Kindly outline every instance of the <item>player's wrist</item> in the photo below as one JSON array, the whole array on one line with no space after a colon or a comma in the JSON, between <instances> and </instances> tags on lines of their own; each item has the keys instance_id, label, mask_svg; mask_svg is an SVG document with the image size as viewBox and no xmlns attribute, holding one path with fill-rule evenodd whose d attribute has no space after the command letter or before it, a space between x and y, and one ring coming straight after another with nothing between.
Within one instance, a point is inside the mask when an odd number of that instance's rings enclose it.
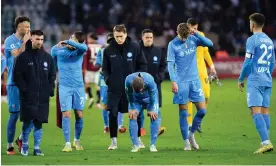
<instances>
[{"instance_id":1,"label":"player's wrist","mask_svg":"<svg viewBox=\"0 0 276 166\"><path fill-rule=\"evenodd\" d=\"M215 67L213 63L210 67L211 69L215 69Z\"/></svg>"}]
</instances>

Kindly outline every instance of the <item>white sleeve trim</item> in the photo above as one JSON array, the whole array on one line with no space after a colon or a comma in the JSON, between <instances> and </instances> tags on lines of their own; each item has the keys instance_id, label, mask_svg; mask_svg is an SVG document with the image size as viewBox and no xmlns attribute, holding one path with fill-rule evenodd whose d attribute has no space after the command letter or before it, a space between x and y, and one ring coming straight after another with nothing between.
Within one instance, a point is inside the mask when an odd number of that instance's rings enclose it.
<instances>
[{"instance_id":1,"label":"white sleeve trim","mask_svg":"<svg viewBox=\"0 0 276 166\"><path fill-rule=\"evenodd\" d=\"M247 58L252 59L253 57L254 56L250 53L246 53L245 56Z\"/></svg>"}]
</instances>

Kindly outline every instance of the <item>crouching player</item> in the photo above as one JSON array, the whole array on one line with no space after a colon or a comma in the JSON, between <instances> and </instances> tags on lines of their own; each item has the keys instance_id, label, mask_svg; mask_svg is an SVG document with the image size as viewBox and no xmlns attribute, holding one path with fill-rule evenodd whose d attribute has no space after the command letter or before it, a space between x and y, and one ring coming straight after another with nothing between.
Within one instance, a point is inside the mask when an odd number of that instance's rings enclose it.
<instances>
[{"instance_id":1,"label":"crouching player","mask_svg":"<svg viewBox=\"0 0 276 166\"><path fill-rule=\"evenodd\" d=\"M158 132L160 124L159 107L158 96L158 92L156 82L155 84L154 79L150 74L143 72L137 72L132 74L126 77L125 84L125 89L129 104L129 130L131 139L134 145L131 152L138 152L140 148L146 148L139 137L138 139L138 128L137 117L140 111L144 109L148 109L148 115L152 121L150 126L151 130L151 135L150 152L157 152L156 145L156 141L158 136Z\"/></svg>"}]
</instances>

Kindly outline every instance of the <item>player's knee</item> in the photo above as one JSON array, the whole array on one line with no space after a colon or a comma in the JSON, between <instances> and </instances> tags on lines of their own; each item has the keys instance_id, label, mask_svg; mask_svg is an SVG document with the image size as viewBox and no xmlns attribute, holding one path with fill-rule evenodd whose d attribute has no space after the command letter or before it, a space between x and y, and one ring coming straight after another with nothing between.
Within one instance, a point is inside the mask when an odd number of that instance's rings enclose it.
<instances>
[{"instance_id":1,"label":"player's knee","mask_svg":"<svg viewBox=\"0 0 276 166\"><path fill-rule=\"evenodd\" d=\"M207 112L206 113L206 109L200 109L200 111L199 109L197 113L199 117L204 117L205 116Z\"/></svg>"},{"instance_id":2,"label":"player's knee","mask_svg":"<svg viewBox=\"0 0 276 166\"><path fill-rule=\"evenodd\" d=\"M76 119L80 119L83 118L83 114L82 111L76 111L75 113L75 117Z\"/></svg>"},{"instance_id":3,"label":"player's knee","mask_svg":"<svg viewBox=\"0 0 276 166\"><path fill-rule=\"evenodd\" d=\"M205 102L201 102L195 103L195 104L198 110L200 110L205 109L206 111L206 102L204 101Z\"/></svg>"},{"instance_id":4,"label":"player's knee","mask_svg":"<svg viewBox=\"0 0 276 166\"><path fill-rule=\"evenodd\" d=\"M261 113L261 107L250 107L250 108L252 115L254 115L258 113Z\"/></svg>"},{"instance_id":5,"label":"player's knee","mask_svg":"<svg viewBox=\"0 0 276 166\"><path fill-rule=\"evenodd\" d=\"M179 107L180 110L187 110L188 109L188 105L186 104L180 104Z\"/></svg>"},{"instance_id":6,"label":"player's knee","mask_svg":"<svg viewBox=\"0 0 276 166\"><path fill-rule=\"evenodd\" d=\"M132 120L137 121L138 117L137 119L137 115L132 115L134 116L129 116L129 119Z\"/></svg>"},{"instance_id":7,"label":"player's knee","mask_svg":"<svg viewBox=\"0 0 276 166\"><path fill-rule=\"evenodd\" d=\"M71 118L71 111L64 111L66 112L62 112L62 116L66 118Z\"/></svg>"}]
</instances>

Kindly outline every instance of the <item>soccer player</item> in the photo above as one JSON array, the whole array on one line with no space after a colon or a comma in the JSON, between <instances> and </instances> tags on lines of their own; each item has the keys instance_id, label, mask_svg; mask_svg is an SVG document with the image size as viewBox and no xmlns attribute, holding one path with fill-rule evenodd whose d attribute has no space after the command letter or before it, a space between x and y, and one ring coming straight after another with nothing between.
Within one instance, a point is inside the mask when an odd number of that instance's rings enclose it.
<instances>
[{"instance_id":1,"label":"soccer player","mask_svg":"<svg viewBox=\"0 0 276 166\"><path fill-rule=\"evenodd\" d=\"M100 91L101 101L103 105L102 115L104 123L104 133L110 132L109 131L109 113L106 108L107 108L107 90L108 88L104 80L102 73L100 73L99 76L99 83ZM126 128L123 125L123 113L119 112L118 113L118 128L120 133L122 133L126 132ZM98 53L96 59L96 66L100 67L102 66L103 56L102 57L104 49L103 47ZM112 37L113 39L113 35L112 33L108 33L107 36L107 46L111 39Z\"/></svg>"},{"instance_id":2,"label":"soccer player","mask_svg":"<svg viewBox=\"0 0 276 166\"><path fill-rule=\"evenodd\" d=\"M7 155L14 155L15 153L13 143L16 127L16 123L18 119L20 110L19 91L15 84L13 80L13 69L15 57L16 57L22 53L25 49L26 42L30 39L31 35L30 34L30 19L26 17L17 17L15 20L14 25L16 29L16 32L8 37L6 39L4 43L4 55L5 53L7 59L8 79L7 86L8 102L9 110L10 114L7 127L7 139L8 143L7 148ZM19 151L21 150L22 142L22 135L21 135L17 138L16 143L19 147Z\"/></svg>"},{"instance_id":3,"label":"soccer player","mask_svg":"<svg viewBox=\"0 0 276 166\"><path fill-rule=\"evenodd\" d=\"M244 78L247 77L247 104L250 110L257 130L261 138L261 147L253 153L257 154L268 152L273 150L273 146L269 139L270 121L269 110L271 93L272 85L272 73L274 68L275 62L275 52L273 42L266 34L261 31L265 23L265 18L263 14L255 13L249 16L250 24L250 29L253 35L247 39L246 46L246 53L245 58L240 76L238 80L238 86L241 92L243 91L244 83Z\"/></svg>"},{"instance_id":4,"label":"soccer player","mask_svg":"<svg viewBox=\"0 0 276 166\"><path fill-rule=\"evenodd\" d=\"M167 59L168 63L168 69L170 77L172 84L172 91L174 95L173 103L179 105L179 120L182 137L184 141L185 145L184 150L191 150L191 146L196 149L199 149L199 145L195 141L194 134L198 128L202 121L202 120L206 113L206 105L203 91L199 79L196 58L196 50L197 46L211 46L213 45L212 41L199 34L196 29L192 29L185 23L180 23L177 27L177 36L173 40L169 42L168 49L168 55ZM197 112L194 118L190 133L189 132L187 120L188 115L187 110L188 105L188 101L193 102L197 108ZM190 35L192 31L193 35Z\"/></svg>"},{"instance_id":5,"label":"soccer player","mask_svg":"<svg viewBox=\"0 0 276 166\"><path fill-rule=\"evenodd\" d=\"M208 74L206 65L205 60L210 68L210 73L212 74L216 74L216 71L211 57L208 50L208 47L206 47L198 46L196 50L197 64L198 69L198 73L200 80L202 88L202 89L204 93L206 105L207 106L209 100L210 94L210 85L208 79ZM189 102L188 105L188 115L189 113L188 120L188 124L190 128L192 126L193 112L193 107L192 102ZM197 30L198 30L198 21L194 18L189 18L187 21L188 26L192 29ZM199 34L203 36L205 36L203 32L198 31ZM201 128L199 125L198 131L201 132L202 132Z\"/></svg>"},{"instance_id":6,"label":"soccer player","mask_svg":"<svg viewBox=\"0 0 276 166\"><path fill-rule=\"evenodd\" d=\"M97 35L94 33L89 33L87 36L87 42L88 50L85 55L84 58L83 64L85 69L85 83L86 91L88 95L89 101L89 108L92 108L92 106L94 102L93 93L91 87L92 83L94 85L97 90L96 93L98 98L96 104L97 108L99 108L101 107L100 102L100 91L98 86L97 86L99 79L98 81L99 75L99 67L98 69L95 65L96 60L96 56L99 51L103 46L97 43L97 39L98 39Z\"/></svg>"},{"instance_id":7,"label":"soccer player","mask_svg":"<svg viewBox=\"0 0 276 166\"><path fill-rule=\"evenodd\" d=\"M132 74L128 75L125 81L125 89L127 96L129 104L129 130L131 139L134 145L131 152L138 152L141 148L145 148L144 144L141 144L141 140L138 137L138 126L137 119L138 115L143 109L147 109L151 122L150 129L151 127L151 133L150 152L157 152L156 145L156 141L158 136L158 132L160 124L159 107L158 95L158 91L156 83L155 84L154 79L150 74L143 72L137 72Z\"/></svg>"},{"instance_id":8,"label":"soccer player","mask_svg":"<svg viewBox=\"0 0 276 166\"><path fill-rule=\"evenodd\" d=\"M71 152L72 150L70 140L70 129L71 109L74 109L75 113L75 136L73 146L77 150L84 150L80 143L80 138L83 126L83 110L85 102L85 95L83 77L82 73L82 69L83 55L87 51L87 47L84 42L85 38L85 33L78 31L71 36L69 40L62 41L57 45L52 48L52 55L57 62L58 71L59 91L59 98L61 107L62 115L62 126L64 137L66 142L65 146L62 151L65 152Z\"/></svg>"}]
</instances>

